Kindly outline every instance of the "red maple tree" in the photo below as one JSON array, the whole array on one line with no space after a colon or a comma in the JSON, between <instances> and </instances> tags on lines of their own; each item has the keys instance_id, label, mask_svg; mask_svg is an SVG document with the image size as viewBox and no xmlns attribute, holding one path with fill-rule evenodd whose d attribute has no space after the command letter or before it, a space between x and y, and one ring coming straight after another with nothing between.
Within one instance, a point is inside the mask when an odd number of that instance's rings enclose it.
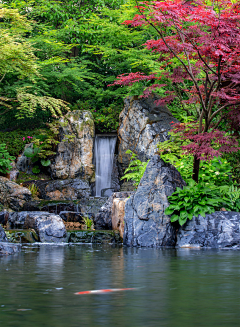
<instances>
[{"instance_id":1,"label":"red maple tree","mask_svg":"<svg viewBox=\"0 0 240 327\"><path fill-rule=\"evenodd\" d=\"M158 37L147 41L144 45L150 50L159 54L159 62L163 63L161 71L147 76L140 72L126 75L120 75L113 85L128 85L145 80L152 80L153 84L146 88L142 96L146 97L156 89L166 86L160 83L161 79L170 79L172 83L181 86L181 91L188 95L187 103L199 103L197 127L191 131L191 135L184 130L184 125L175 126L175 130L182 130L184 139L188 133L191 143L185 150L194 155L193 179L198 182L199 162L210 158L223 152L238 151L237 142L216 129L227 114L231 117L238 117L238 125L240 121L239 107L240 101L240 3L227 0L219 0L210 2L202 0L188 1L179 0L145 1L139 3L135 0L140 13L130 20L123 23L135 27L141 26L154 28L157 33ZM159 104L168 103L175 98L174 91L167 90L165 97L157 101ZM186 80L190 81L188 88L184 86ZM217 150L212 146L218 144Z\"/></svg>"}]
</instances>

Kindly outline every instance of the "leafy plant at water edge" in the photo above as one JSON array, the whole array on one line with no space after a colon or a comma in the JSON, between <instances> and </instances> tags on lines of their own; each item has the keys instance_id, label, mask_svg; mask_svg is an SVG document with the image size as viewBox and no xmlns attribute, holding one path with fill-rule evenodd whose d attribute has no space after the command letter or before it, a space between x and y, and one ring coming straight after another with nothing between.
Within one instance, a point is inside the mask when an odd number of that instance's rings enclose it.
<instances>
[{"instance_id":1,"label":"leafy plant at water edge","mask_svg":"<svg viewBox=\"0 0 240 327\"><path fill-rule=\"evenodd\" d=\"M124 171L125 175L120 180L127 179L127 181L131 180L135 182L134 185L137 187L140 182L140 181L143 176L147 166L149 160L146 162L141 162L138 158L137 160L137 155L130 150L128 150L127 149L126 154L131 154L130 162L128 168Z\"/></svg>"},{"instance_id":2,"label":"leafy plant at water edge","mask_svg":"<svg viewBox=\"0 0 240 327\"><path fill-rule=\"evenodd\" d=\"M171 215L171 222L178 221L181 226L187 221L187 219L191 220L195 216L202 215L204 218L206 214L210 214L224 206L225 202L223 198L220 193L220 188L214 185L210 185L206 186L204 183L200 183L196 184L192 179L188 186L184 186L183 189L177 188L175 192L168 198L170 204L168 208L166 208L165 213L167 215Z\"/></svg>"},{"instance_id":3,"label":"leafy plant at water edge","mask_svg":"<svg viewBox=\"0 0 240 327\"><path fill-rule=\"evenodd\" d=\"M9 155L9 153L6 148L6 144L2 143L4 144L0 144L0 173L6 174L7 173L12 169L12 166L10 164L15 158Z\"/></svg>"}]
</instances>

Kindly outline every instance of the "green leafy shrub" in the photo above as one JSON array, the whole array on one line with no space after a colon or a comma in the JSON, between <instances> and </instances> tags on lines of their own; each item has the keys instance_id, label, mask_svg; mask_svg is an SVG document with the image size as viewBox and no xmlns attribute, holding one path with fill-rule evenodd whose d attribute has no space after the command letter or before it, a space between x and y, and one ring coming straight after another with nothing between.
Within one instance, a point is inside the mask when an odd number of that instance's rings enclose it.
<instances>
[{"instance_id":1,"label":"green leafy shrub","mask_svg":"<svg viewBox=\"0 0 240 327\"><path fill-rule=\"evenodd\" d=\"M224 208L228 211L234 211L239 212L240 210L240 189L235 186L231 185L229 188L229 186L225 186L220 189L221 192L223 197L224 202Z\"/></svg>"},{"instance_id":2,"label":"green leafy shrub","mask_svg":"<svg viewBox=\"0 0 240 327\"><path fill-rule=\"evenodd\" d=\"M187 221L187 219L191 220L195 216L202 215L204 218L206 214L212 213L218 209L223 208L227 200L222 197L220 192L220 188L212 184L207 186L203 183L196 184L192 179L188 186L184 186L183 189L177 188L175 192L168 198L170 204L168 208L166 208L165 213L167 215L171 215L171 222L178 221L181 226Z\"/></svg>"},{"instance_id":3,"label":"green leafy shrub","mask_svg":"<svg viewBox=\"0 0 240 327\"><path fill-rule=\"evenodd\" d=\"M91 229L93 225L93 221L88 217L83 217L84 224L86 225L87 229Z\"/></svg>"},{"instance_id":4,"label":"green leafy shrub","mask_svg":"<svg viewBox=\"0 0 240 327\"><path fill-rule=\"evenodd\" d=\"M12 155L11 157L10 155L6 148L6 144L2 143L4 144L0 144L0 173L5 174L9 172L12 168L13 167L9 164L15 159Z\"/></svg>"},{"instance_id":5,"label":"green leafy shrub","mask_svg":"<svg viewBox=\"0 0 240 327\"><path fill-rule=\"evenodd\" d=\"M171 136L170 140L165 141L158 144L158 148L160 156L164 161L172 164L180 173L184 180L188 183L192 180L192 176L193 172L192 170L193 164L193 156L183 154L180 146L188 144L180 141L174 136ZM235 178L233 174L233 168L226 158L216 157L209 161L200 161L199 180L200 183L212 183L219 186L234 183Z\"/></svg>"},{"instance_id":6,"label":"green leafy shrub","mask_svg":"<svg viewBox=\"0 0 240 327\"><path fill-rule=\"evenodd\" d=\"M199 180L200 183L213 184L219 186L233 183L232 176L232 166L228 163L226 159L219 158L216 157L210 161L200 161ZM188 183L192 180L192 174L193 156L182 156L181 158L173 162L173 164L180 173L184 180Z\"/></svg>"},{"instance_id":7,"label":"green leafy shrub","mask_svg":"<svg viewBox=\"0 0 240 327\"><path fill-rule=\"evenodd\" d=\"M119 115L123 108L123 104L121 103L113 103L108 106L104 106L100 107L100 108L94 105L89 101L81 102L83 101L78 101L73 107L72 105L72 109L79 110L88 110L92 113L94 120L96 130L100 132L110 132L113 130L117 130L117 129L119 125Z\"/></svg>"},{"instance_id":8,"label":"green leafy shrub","mask_svg":"<svg viewBox=\"0 0 240 327\"><path fill-rule=\"evenodd\" d=\"M39 129L31 130L21 130L19 129L14 131L8 132L0 132L0 143L5 143L6 145L7 150L11 156L13 156L17 159L18 155L22 153L26 144L31 142L32 138L32 136L39 133Z\"/></svg>"},{"instance_id":9,"label":"green leafy shrub","mask_svg":"<svg viewBox=\"0 0 240 327\"><path fill-rule=\"evenodd\" d=\"M148 164L149 160L146 162L141 162L138 158L137 160L137 155L130 150L127 150L126 152L127 154L131 154L131 157L130 162L128 168L124 171L125 175L120 180L127 179L127 181L131 180L135 182L134 185L137 187L140 182L141 178L142 178Z\"/></svg>"}]
</instances>

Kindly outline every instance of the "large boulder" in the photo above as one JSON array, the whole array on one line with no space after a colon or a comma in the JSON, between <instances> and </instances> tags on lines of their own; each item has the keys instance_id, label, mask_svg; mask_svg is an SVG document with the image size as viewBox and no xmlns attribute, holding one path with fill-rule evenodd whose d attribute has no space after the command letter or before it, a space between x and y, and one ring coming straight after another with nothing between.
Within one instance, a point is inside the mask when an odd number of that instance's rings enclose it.
<instances>
[{"instance_id":1,"label":"large boulder","mask_svg":"<svg viewBox=\"0 0 240 327\"><path fill-rule=\"evenodd\" d=\"M177 121L166 107L157 105L155 103L159 98L152 96L148 98L135 99L134 97L127 97L124 101L125 105L123 110L120 114L120 124L118 132L119 144L118 153L119 151L118 160L122 174L128 166L130 159L130 155L125 153L129 149L138 155L138 158L142 161L146 161L152 157L157 151L156 145L160 142L167 140L168 136L168 132L171 128L171 121L177 122Z\"/></svg>"},{"instance_id":2,"label":"large boulder","mask_svg":"<svg viewBox=\"0 0 240 327\"><path fill-rule=\"evenodd\" d=\"M42 242L55 243L59 243L66 242L67 240L67 234L65 226L61 217L55 214L50 213L46 212L28 212L26 215L25 219L24 228L31 228L35 230L39 237L41 243Z\"/></svg>"},{"instance_id":3,"label":"large boulder","mask_svg":"<svg viewBox=\"0 0 240 327\"><path fill-rule=\"evenodd\" d=\"M135 194L131 196L126 203L125 207L124 228L124 244L130 246L146 246L150 247L159 246L175 246L175 228L170 222L170 217L164 214L165 209L169 206L168 198L176 189L178 187L182 188L185 184L179 172L171 165L162 161L158 155L154 155L149 162Z\"/></svg>"},{"instance_id":4,"label":"large boulder","mask_svg":"<svg viewBox=\"0 0 240 327\"><path fill-rule=\"evenodd\" d=\"M93 117L90 111L85 111L77 110L66 114L61 120L61 122L67 125L60 128L60 142L57 147L57 153L55 159L51 165L51 173L53 178L62 179L81 177L82 179L91 180L94 174L93 157L93 151L95 130ZM67 139L67 135L75 135L74 141L69 142Z\"/></svg>"},{"instance_id":5,"label":"large boulder","mask_svg":"<svg viewBox=\"0 0 240 327\"><path fill-rule=\"evenodd\" d=\"M128 198L131 194L132 196L133 192L114 192L103 205L100 209L98 213L95 217L94 219L94 223L95 229L99 230L100 229L107 230L112 229L112 219L113 199L116 198Z\"/></svg>"},{"instance_id":6,"label":"large boulder","mask_svg":"<svg viewBox=\"0 0 240 327\"><path fill-rule=\"evenodd\" d=\"M65 200L75 200L87 197L90 197L91 191L88 181L78 178L74 179L57 180L39 181L34 182L38 188L40 197L45 200L52 200L56 201Z\"/></svg>"},{"instance_id":7,"label":"large boulder","mask_svg":"<svg viewBox=\"0 0 240 327\"><path fill-rule=\"evenodd\" d=\"M26 202L27 202L31 200L31 193L29 189L21 186L14 182L4 177L0 177L0 202L1 204L10 208L14 210L18 210L22 208Z\"/></svg>"},{"instance_id":8,"label":"large boulder","mask_svg":"<svg viewBox=\"0 0 240 327\"><path fill-rule=\"evenodd\" d=\"M177 233L177 241L176 245L179 247L216 248L240 248L240 213L234 212L224 212L215 212L212 214L207 214L205 218L199 215L198 217L193 217L192 220L188 220L182 227L180 227Z\"/></svg>"}]
</instances>

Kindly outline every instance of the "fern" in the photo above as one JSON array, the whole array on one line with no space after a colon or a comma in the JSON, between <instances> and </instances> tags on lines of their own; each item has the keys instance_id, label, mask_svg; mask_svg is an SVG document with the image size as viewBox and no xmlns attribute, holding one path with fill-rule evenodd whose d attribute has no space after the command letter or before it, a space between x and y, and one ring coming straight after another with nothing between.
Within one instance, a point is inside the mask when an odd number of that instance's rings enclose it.
<instances>
[{"instance_id":1,"label":"fern","mask_svg":"<svg viewBox=\"0 0 240 327\"><path fill-rule=\"evenodd\" d=\"M141 162L138 158L137 160L137 155L130 150L128 150L127 149L126 154L131 154L131 157L130 162L128 168L124 171L125 175L120 180L127 179L127 181L131 180L135 182L134 185L137 187L139 184L143 176L147 166L149 160L146 162Z\"/></svg>"}]
</instances>

